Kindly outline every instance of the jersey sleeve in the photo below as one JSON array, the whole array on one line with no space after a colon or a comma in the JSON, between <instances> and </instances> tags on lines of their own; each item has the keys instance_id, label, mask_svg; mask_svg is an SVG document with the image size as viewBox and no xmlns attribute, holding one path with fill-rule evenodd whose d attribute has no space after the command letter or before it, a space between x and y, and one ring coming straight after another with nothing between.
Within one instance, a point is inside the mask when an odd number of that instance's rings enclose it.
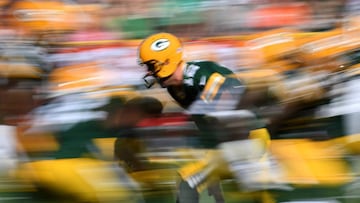
<instances>
[{"instance_id":1,"label":"jersey sleeve","mask_svg":"<svg viewBox=\"0 0 360 203\"><path fill-rule=\"evenodd\" d=\"M215 63L208 64L207 73L196 77L199 84L202 84L201 91L197 99L191 107L192 111L198 111L199 109L204 112L210 112L218 110L230 110L235 108L239 101L245 89L245 87L239 79L230 76L234 74L232 71ZM227 96L223 97L226 92ZM205 76L206 80L204 81Z\"/></svg>"},{"instance_id":2,"label":"jersey sleeve","mask_svg":"<svg viewBox=\"0 0 360 203\"><path fill-rule=\"evenodd\" d=\"M220 98L222 94L222 93L226 92L230 94L232 98L236 99L237 98L244 92L245 87L238 79L217 73L213 73L209 78L209 79L204 88L200 96L200 97L204 102L209 103Z\"/></svg>"}]
</instances>

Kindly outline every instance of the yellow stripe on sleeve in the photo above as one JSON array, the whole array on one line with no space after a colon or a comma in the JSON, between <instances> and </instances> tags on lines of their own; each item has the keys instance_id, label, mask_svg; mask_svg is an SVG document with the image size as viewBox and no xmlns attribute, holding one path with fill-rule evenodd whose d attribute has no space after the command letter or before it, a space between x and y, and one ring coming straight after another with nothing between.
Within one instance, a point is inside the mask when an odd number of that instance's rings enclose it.
<instances>
[{"instance_id":1,"label":"yellow stripe on sleeve","mask_svg":"<svg viewBox=\"0 0 360 203\"><path fill-rule=\"evenodd\" d=\"M224 82L225 81L225 77L218 73L213 73L208 80L203 92L200 97L200 98L206 102L211 102L215 97L220 87Z\"/></svg>"}]
</instances>

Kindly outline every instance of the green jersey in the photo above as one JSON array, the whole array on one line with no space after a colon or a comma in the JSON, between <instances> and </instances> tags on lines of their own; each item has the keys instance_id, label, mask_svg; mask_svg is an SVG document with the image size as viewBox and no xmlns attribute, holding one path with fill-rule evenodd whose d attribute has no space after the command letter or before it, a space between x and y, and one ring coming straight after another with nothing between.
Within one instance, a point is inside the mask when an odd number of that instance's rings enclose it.
<instances>
[{"instance_id":1,"label":"green jersey","mask_svg":"<svg viewBox=\"0 0 360 203\"><path fill-rule=\"evenodd\" d=\"M211 108L208 108L206 112L213 111L215 107L218 103L218 100L222 94L226 91L230 92L233 97L233 101L238 101L240 97L244 90L244 86L239 80L232 76L233 72L227 68L220 65L214 62L208 61L195 61L191 62L188 62L184 70L183 81L183 86L172 86L168 87L168 91L173 98L184 108L188 109L196 102L201 105L195 105L200 107L201 106L204 111L204 106L211 106Z\"/></svg>"},{"instance_id":2,"label":"green jersey","mask_svg":"<svg viewBox=\"0 0 360 203\"><path fill-rule=\"evenodd\" d=\"M235 109L244 90L244 85L237 79L233 77L233 72L230 70L213 62L207 61L199 61L194 62L188 62L184 70L183 81L183 86L172 86L168 87L168 91L173 98L184 108L188 110L201 132L199 139L200 143L196 144L196 145L208 148L214 148L219 142L219 137L224 135L213 130L212 124L208 123L207 119L204 119L203 115L214 111ZM219 99L224 92L229 92L231 96L224 100L224 98Z\"/></svg>"}]
</instances>

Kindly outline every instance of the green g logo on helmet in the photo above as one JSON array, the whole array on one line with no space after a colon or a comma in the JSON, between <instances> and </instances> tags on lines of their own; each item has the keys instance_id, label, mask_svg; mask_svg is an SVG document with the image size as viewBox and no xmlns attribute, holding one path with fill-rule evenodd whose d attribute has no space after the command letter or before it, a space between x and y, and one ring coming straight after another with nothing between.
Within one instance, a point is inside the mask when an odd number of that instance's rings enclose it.
<instances>
[{"instance_id":1,"label":"green g logo on helmet","mask_svg":"<svg viewBox=\"0 0 360 203\"><path fill-rule=\"evenodd\" d=\"M158 40L157 40L151 44L151 49L155 51L160 51L165 49L169 47L170 43L171 42L167 39L160 39Z\"/></svg>"}]
</instances>

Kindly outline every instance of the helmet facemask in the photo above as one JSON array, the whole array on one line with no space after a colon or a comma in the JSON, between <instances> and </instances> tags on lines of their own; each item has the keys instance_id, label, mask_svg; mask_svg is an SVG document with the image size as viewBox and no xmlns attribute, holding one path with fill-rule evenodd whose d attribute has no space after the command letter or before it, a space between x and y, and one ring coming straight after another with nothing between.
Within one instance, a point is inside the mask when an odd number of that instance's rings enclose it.
<instances>
[{"instance_id":1,"label":"helmet facemask","mask_svg":"<svg viewBox=\"0 0 360 203\"><path fill-rule=\"evenodd\" d=\"M167 63L160 62L155 60L151 60L149 61L148 61L140 63L140 65L144 66L145 65L147 69L147 73L143 78L146 87L148 88L152 87L157 81L163 88L163 82L172 76L170 75L166 77L159 77L157 74L161 69L163 66L167 64Z\"/></svg>"}]
</instances>

